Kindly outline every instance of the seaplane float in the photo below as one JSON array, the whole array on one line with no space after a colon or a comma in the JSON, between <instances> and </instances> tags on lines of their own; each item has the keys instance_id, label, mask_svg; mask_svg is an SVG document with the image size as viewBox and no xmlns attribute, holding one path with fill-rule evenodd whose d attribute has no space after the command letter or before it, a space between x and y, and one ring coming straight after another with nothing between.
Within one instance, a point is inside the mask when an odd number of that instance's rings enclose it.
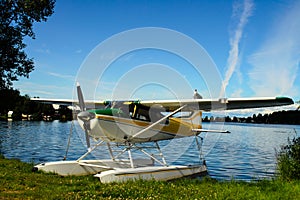
<instances>
[{"instance_id":1,"label":"seaplane float","mask_svg":"<svg viewBox=\"0 0 300 200\"><path fill-rule=\"evenodd\" d=\"M102 183L119 182L138 179L171 180L186 177L191 177L200 176L207 173L207 167L204 160L201 155L202 139L199 135L203 132L230 133L226 130L218 130L202 129L202 111L242 109L288 105L294 103L292 99L285 97L257 98L235 98L205 99L199 98L195 99L177 100L157 100L137 101L133 100L123 101L84 101L83 95L79 84L77 84L77 92L78 100L67 100L34 98L31 100L51 104L71 105L75 104L81 109L77 115L78 123L85 133L87 151L80 157L76 160L67 160L42 163L35 166L34 170L41 170L47 172L53 172L63 176L74 175L93 175L99 178ZM195 147L199 153L199 161L197 164L185 165L178 165L168 164L158 142L164 140L170 140L185 137L195 137ZM97 150L98 146L104 146L110 157L109 159L85 159L88 155ZM139 158L134 158L132 152L137 151L145 157ZM92 137L96 142L92 145L90 141Z\"/></svg>"}]
</instances>

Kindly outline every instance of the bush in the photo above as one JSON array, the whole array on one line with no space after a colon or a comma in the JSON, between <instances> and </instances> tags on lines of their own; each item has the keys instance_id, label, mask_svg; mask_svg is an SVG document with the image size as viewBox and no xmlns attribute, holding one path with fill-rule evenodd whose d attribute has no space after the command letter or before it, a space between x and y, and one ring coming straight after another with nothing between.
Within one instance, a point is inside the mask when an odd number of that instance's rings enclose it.
<instances>
[{"instance_id":1,"label":"bush","mask_svg":"<svg viewBox=\"0 0 300 200\"><path fill-rule=\"evenodd\" d=\"M282 147L281 148L279 153L277 153L277 165L280 178L288 180L300 180L300 137L296 138L294 138L291 142L288 138L288 144Z\"/></svg>"}]
</instances>

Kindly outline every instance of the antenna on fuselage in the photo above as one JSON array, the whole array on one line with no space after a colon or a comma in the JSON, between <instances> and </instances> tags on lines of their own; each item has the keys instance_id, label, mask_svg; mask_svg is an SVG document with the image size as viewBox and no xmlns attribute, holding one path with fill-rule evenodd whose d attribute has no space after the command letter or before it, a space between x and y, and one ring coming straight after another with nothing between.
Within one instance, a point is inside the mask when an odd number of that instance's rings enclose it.
<instances>
[{"instance_id":1,"label":"antenna on fuselage","mask_svg":"<svg viewBox=\"0 0 300 200\"><path fill-rule=\"evenodd\" d=\"M193 98L196 99L202 99L203 98L198 92L196 88L194 91L194 93Z\"/></svg>"}]
</instances>

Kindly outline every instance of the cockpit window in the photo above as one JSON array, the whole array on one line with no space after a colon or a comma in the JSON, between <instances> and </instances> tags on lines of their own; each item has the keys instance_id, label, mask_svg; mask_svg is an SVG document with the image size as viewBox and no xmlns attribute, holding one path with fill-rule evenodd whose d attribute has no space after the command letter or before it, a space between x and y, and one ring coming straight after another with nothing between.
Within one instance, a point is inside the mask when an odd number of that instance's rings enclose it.
<instances>
[{"instance_id":1,"label":"cockpit window","mask_svg":"<svg viewBox=\"0 0 300 200\"><path fill-rule=\"evenodd\" d=\"M172 117L177 118L188 118L192 116L193 112L194 111L181 111L183 112L179 112L173 115ZM167 112L166 116L168 114Z\"/></svg>"}]
</instances>

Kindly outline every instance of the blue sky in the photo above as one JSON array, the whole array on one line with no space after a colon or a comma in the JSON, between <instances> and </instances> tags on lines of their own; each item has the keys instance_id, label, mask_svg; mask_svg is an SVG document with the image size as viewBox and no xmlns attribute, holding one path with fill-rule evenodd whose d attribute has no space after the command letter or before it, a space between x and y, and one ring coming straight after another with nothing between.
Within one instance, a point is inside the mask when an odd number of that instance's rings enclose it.
<instances>
[{"instance_id":1,"label":"blue sky","mask_svg":"<svg viewBox=\"0 0 300 200\"><path fill-rule=\"evenodd\" d=\"M73 91L76 80L81 80L80 74L89 59L89 55L110 38L125 31L150 27L156 27L177 32L193 40L201 46L211 59L218 73L220 80L226 88L226 93L222 92L221 88L211 87L209 81L215 77L204 77L204 73L198 73L192 63L178 55L159 49L145 49L129 52L116 58L101 75L90 71L90 76L86 74L85 79L94 82L90 85L88 81L81 83L86 98L93 99L129 98L152 99L191 98L193 93L193 89L197 88L204 97L209 98L221 96L232 97L288 96L300 101L299 85L300 81L299 73L300 57L300 1L243 1L147 1L101 1L91 0L83 1L57 0L54 13L46 23L36 23L33 28L36 35L36 40L26 39L28 56L34 58L35 68L28 79L22 78L13 85L20 90L22 94L28 94L32 97L37 96L44 98L73 98ZM157 72L152 74L151 69ZM151 77L156 80L151 82ZM111 95L115 92L119 95ZM140 82L135 80L141 78Z\"/></svg>"}]
</instances>

